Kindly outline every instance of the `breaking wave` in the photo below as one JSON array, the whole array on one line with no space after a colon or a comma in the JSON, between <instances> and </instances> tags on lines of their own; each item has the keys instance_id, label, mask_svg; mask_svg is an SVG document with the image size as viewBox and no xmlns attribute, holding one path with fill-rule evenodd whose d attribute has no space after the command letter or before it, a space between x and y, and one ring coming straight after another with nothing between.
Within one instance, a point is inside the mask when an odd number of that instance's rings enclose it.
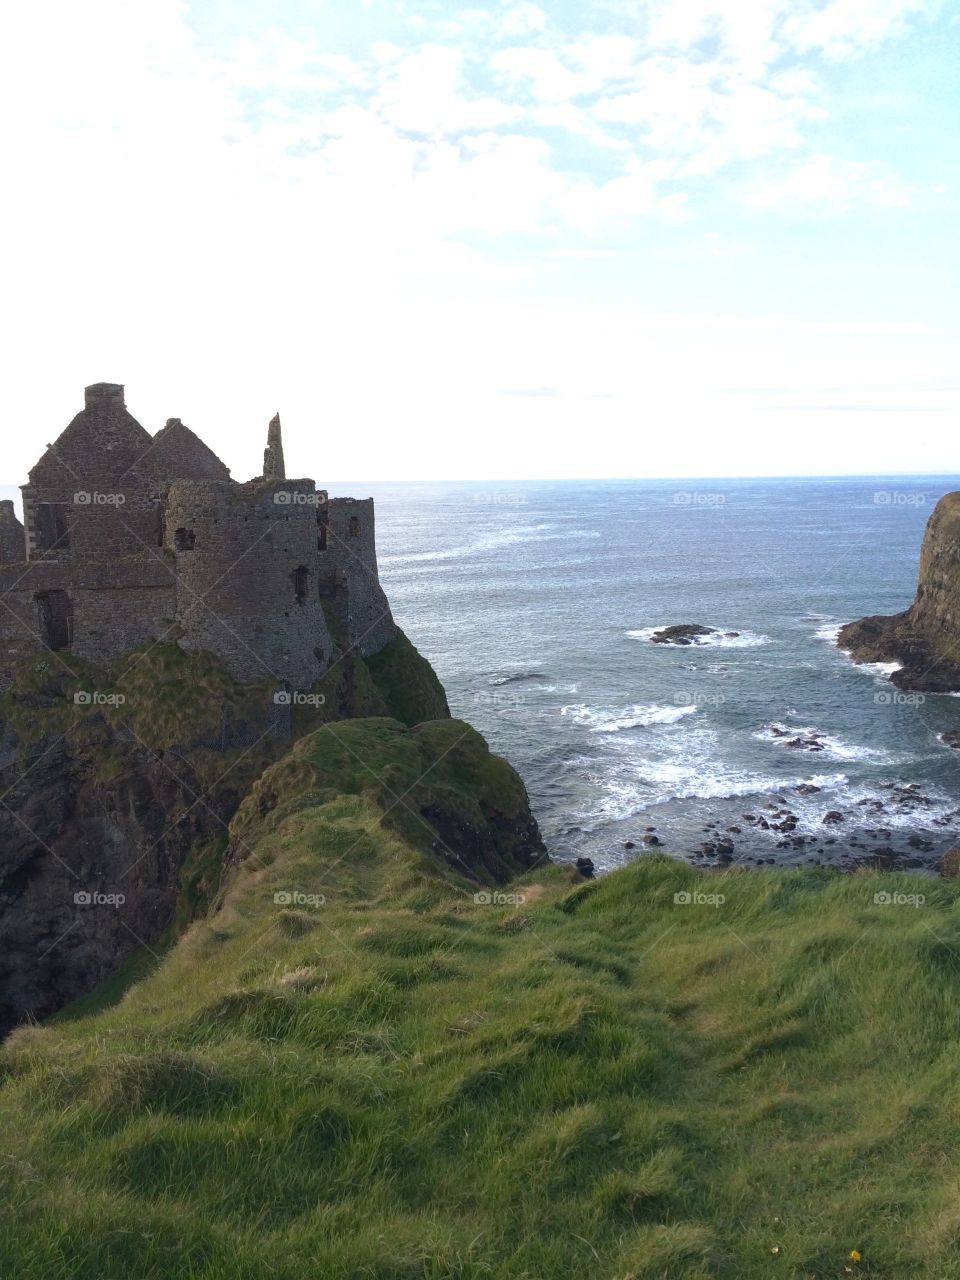
<instances>
[{"instance_id":1,"label":"breaking wave","mask_svg":"<svg viewBox=\"0 0 960 1280\"><path fill-rule=\"evenodd\" d=\"M631 706L618 711L607 709L597 710L583 704L570 704L561 708L560 714L569 718L576 724L587 728L594 733L615 733L622 730L672 724L697 711L697 705L675 706L652 704Z\"/></svg>"},{"instance_id":2,"label":"breaking wave","mask_svg":"<svg viewBox=\"0 0 960 1280\"><path fill-rule=\"evenodd\" d=\"M742 649L759 647L770 643L769 637L758 633L747 631L734 632L715 629L712 634L694 637L689 645L664 645L665 648L703 648ZM640 629L628 630L625 634L628 638L645 641L652 641L653 635L671 624L659 624L655 626Z\"/></svg>"}]
</instances>

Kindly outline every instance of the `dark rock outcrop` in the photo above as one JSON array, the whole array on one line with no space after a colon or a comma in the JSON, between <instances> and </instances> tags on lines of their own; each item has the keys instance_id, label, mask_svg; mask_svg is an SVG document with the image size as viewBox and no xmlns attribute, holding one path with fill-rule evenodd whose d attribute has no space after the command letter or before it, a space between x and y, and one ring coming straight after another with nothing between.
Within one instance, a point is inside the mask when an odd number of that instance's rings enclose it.
<instances>
[{"instance_id":1,"label":"dark rock outcrop","mask_svg":"<svg viewBox=\"0 0 960 1280\"><path fill-rule=\"evenodd\" d=\"M901 689L931 692L949 692L960 690L960 491L943 496L928 521L921 552L917 594L909 609L893 616L871 616L848 624L839 631L837 643L858 662L899 662L902 666L891 675L891 682Z\"/></svg>"},{"instance_id":2,"label":"dark rock outcrop","mask_svg":"<svg viewBox=\"0 0 960 1280\"><path fill-rule=\"evenodd\" d=\"M4 795L0 814L0 1035L23 1018L41 1018L96 986L114 972L121 961L141 947L155 945L171 921L180 888L180 871L191 852L219 835L241 799L228 777L220 787L204 786L191 764L171 752L154 753L104 725L91 725L83 745L68 735L32 745L21 767L11 762L0 774Z\"/></svg>"},{"instance_id":3,"label":"dark rock outcrop","mask_svg":"<svg viewBox=\"0 0 960 1280\"><path fill-rule=\"evenodd\" d=\"M655 631L651 638L653 643L686 646L696 643L698 638L714 634L716 630L699 624L677 624Z\"/></svg>"}]
</instances>

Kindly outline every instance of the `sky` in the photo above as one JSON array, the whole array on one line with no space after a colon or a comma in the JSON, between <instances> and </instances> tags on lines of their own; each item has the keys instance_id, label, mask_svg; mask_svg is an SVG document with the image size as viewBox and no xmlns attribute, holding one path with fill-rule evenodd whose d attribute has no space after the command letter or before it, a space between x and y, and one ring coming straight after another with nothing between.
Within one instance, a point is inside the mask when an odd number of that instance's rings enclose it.
<instances>
[{"instance_id":1,"label":"sky","mask_svg":"<svg viewBox=\"0 0 960 1280\"><path fill-rule=\"evenodd\" d=\"M178 416L214 447L241 480L259 472L268 418L281 412L289 474L374 480L960 473L960 236L960 0L551 0L458 5L455 0L38 0L5 8L0 21L0 93L6 122L2 334L6 407L0 483L14 486L80 408L85 383L124 382L130 410L151 432Z\"/></svg>"}]
</instances>

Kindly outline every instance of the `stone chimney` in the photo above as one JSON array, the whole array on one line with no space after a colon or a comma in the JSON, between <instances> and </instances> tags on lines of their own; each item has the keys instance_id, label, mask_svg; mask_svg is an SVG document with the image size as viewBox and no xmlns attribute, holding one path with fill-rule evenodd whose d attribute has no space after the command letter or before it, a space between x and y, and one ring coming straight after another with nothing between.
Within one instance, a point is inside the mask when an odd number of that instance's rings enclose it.
<instances>
[{"instance_id":1,"label":"stone chimney","mask_svg":"<svg viewBox=\"0 0 960 1280\"><path fill-rule=\"evenodd\" d=\"M286 479L280 419L277 413L269 423L267 447L264 452L264 478L270 480L281 480Z\"/></svg>"},{"instance_id":2,"label":"stone chimney","mask_svg":"<svg viewBox=\"0 0 960 1280\"><path fill-rule=\"evenodd\" d=\"M124 393L124 386L120 384L98 383L85 387L85 409L90 409L110 407L125 408Z\"/></svg>"},{"instance_id":3,"label":"stone chimney","mask_svg":"<svg viewBox=\"0 0 960 1280\"><path fill-rule=\"evenodd\" d=\"M17 518L12 500L1 500L0 505L0 564L20 564L26 560L26 545L24 529Z\"/></svg>"}]
</instances>

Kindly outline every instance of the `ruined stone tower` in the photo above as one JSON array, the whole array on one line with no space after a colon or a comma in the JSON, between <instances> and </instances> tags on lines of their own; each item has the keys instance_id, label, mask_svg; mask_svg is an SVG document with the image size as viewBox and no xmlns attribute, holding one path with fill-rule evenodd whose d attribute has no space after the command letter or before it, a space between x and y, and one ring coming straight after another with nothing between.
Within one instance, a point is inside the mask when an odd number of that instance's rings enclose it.
<instances>
[{"instance_id":1,"label":"ruined stone tower","mask_svg":"<svg viewBox=\"0 0 960 1280\"><path fill-rule=\"evenodd\" d=\"M263 474L265 479L285 479L285 467L279 413L270 422L268 428L268 439L267 446L264 452L264 470Z\"/></svg>"},{"instance_id":2,"label":"ruined stone tower","mask_svg":"<svg viewBox=\"0 0 960 1280\"><path fill-rule=\"evenodd\" d=\"M24 525L18 523L11 503L0 504L0 675L22 656L44 650L69 651L95 662L108 662L146 643L164 641L214 653L237 680L309 690L329 666L335 650L331 626L365 658L385 647L396 631L378 576L372 500L332 499L309 478L286 480L279 415L269 425L263 475L242 485L231 479L227 466L179 419L173 418L153 437L128 413L120 384L99 383L86 388L84 408L44 453L23 487Z\"/></svg>"}]
</instances>

